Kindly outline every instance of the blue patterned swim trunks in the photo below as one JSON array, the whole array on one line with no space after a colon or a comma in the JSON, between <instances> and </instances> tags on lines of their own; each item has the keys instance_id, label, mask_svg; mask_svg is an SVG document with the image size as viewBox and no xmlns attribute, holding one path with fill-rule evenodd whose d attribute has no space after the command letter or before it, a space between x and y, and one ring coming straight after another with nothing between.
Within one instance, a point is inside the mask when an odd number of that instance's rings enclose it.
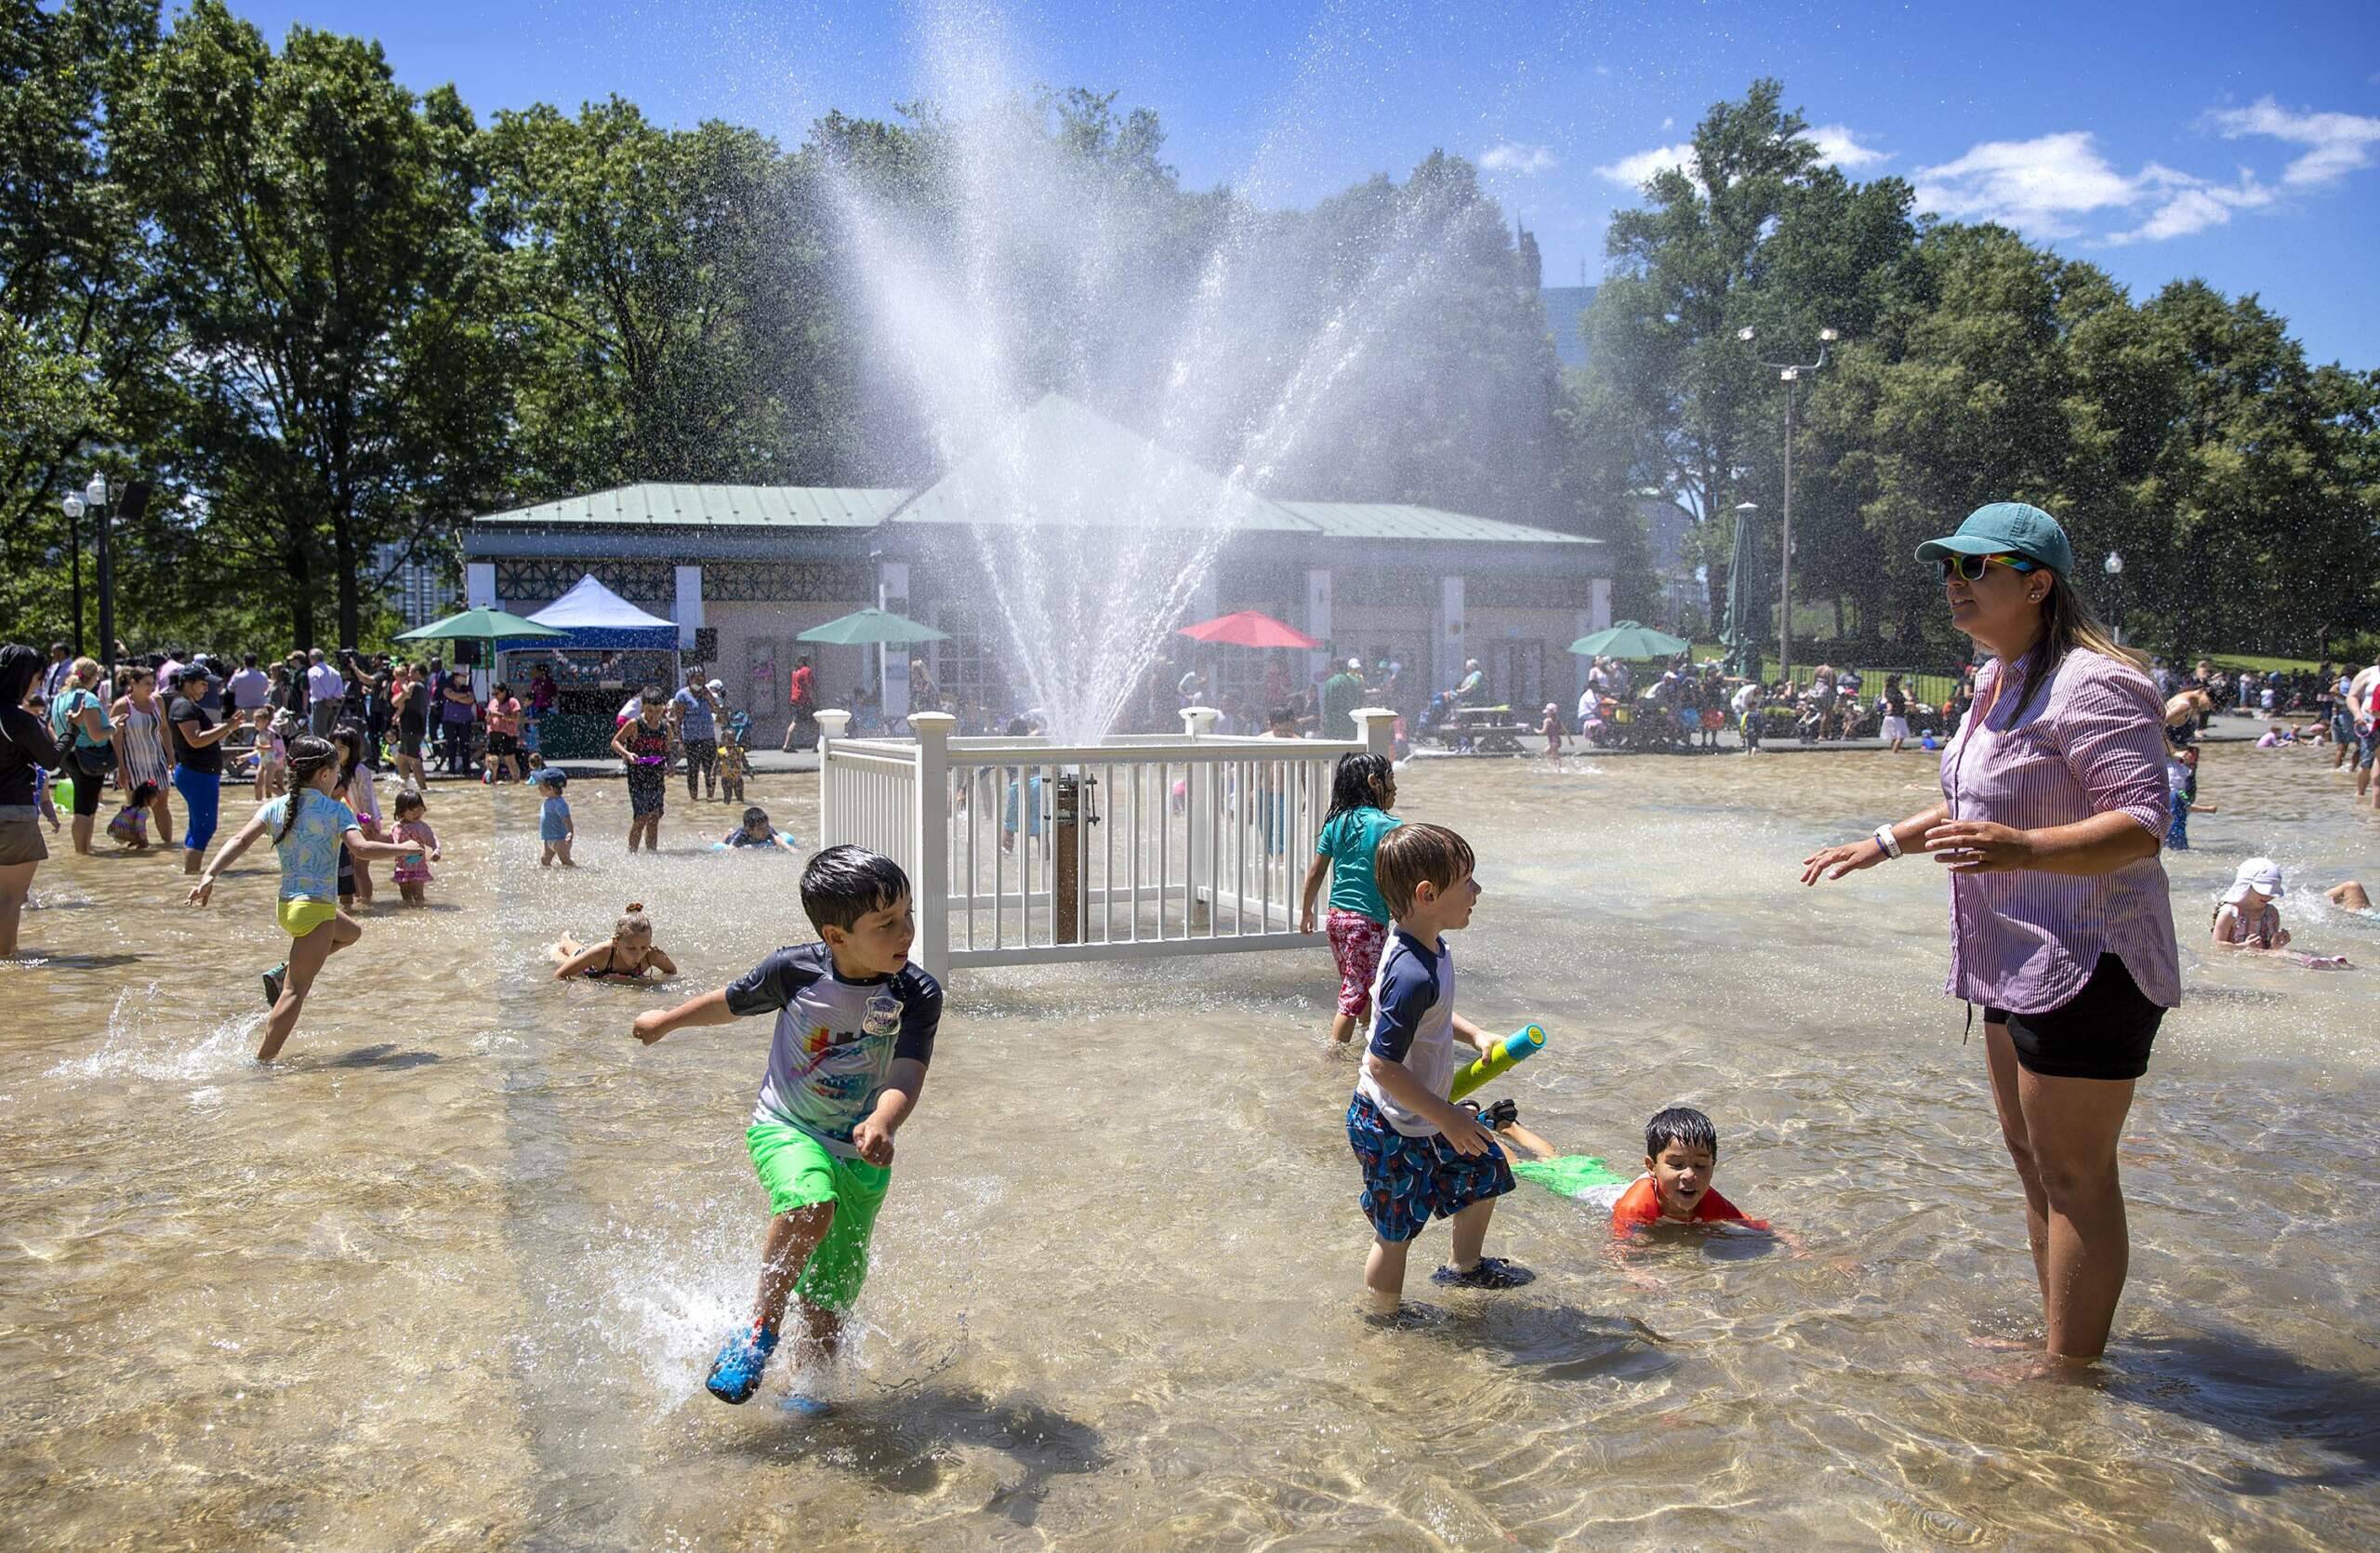
<instances>
[{"instance_id":1,"label":"blue patterned swim trunks","mask_svg":"<svg viewBox=\"0 0 2380 1553\"><path fill-rule=\"evenodd\" d=\"M1399 1243L1415 1239L1432 1218L1448 1218L1472 1203L1513 1192L1516 1182L1501 1148L1493 1146L1483 1156L1464 1157L1440 1135L1417 1139L1396 1133L1372 1101L1359 1092L1352 1098L1347 1114L1348 1136L1363 1171L1362 1208L1381 1240Z\"/></svg>"}]
</instances>

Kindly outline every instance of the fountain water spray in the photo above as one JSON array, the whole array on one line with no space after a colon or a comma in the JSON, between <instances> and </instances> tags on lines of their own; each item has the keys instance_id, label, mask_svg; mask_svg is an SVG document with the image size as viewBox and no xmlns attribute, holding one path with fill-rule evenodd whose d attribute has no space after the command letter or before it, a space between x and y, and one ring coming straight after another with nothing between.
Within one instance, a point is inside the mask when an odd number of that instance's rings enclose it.
<instances>
[{"instance_id":1,"label":"fountain water spray","mask_svg":"<svg viewBox=\"0 0 2380 1553\"><path fill-rule=\"evenodd\" d=\"M937 106L919 118L923 179L843 164L830 175L846 230L871 360L889 365L919 418L943 477L899 518L940 524L947 576L982 577L972 602L1006 637L1005 670L1060 743L1093 743L1112 729L1236 531L1304 526L1267 498L1317 427L1361 416L1367 375L1399 370L1388 345L1431 297L1470 190L1385 199L1362 252L1331 254L1332 280L1322 287L1291 259L1286 219L1226 192L1183 201L1135 120L1097 144L1063 110L1094 108L1101 127L1118 128L1096 100L1037 101L1016 84L995 23L973 8L938 14L926 28ZM1184 208L1195 214L1196 232L1175 230Z\"/></svg>"}]
</instances>

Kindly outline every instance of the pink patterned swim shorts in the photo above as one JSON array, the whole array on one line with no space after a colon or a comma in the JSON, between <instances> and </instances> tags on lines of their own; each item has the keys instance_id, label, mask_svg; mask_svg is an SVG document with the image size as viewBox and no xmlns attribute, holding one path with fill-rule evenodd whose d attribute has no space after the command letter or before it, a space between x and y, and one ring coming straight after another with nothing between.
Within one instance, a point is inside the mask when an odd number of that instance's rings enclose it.
<instances>
[{"instance_id":1,"label":"pink patterned swim shorts","mask_svg":"<svg viewBox=\"0 0 2380 1553\"><path fill-rule=\"evenodd\" d=\"M1361 1019L1370 1013L1370 989L1382 954L1388 931L1387 925L1356 911L1333 907L1328 913L1326 928L1341 980L1337 1007L1340 1014Z\"/></svg>"}]
</instances>

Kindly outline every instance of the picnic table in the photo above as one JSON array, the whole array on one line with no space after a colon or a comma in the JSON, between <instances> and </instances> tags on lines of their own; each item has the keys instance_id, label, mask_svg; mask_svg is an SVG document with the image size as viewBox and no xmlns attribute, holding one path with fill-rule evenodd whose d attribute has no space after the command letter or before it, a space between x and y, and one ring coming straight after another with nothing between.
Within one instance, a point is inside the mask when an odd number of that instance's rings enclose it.
<instances>
[{"instance_id":1,"label":"picnic table","mask_svg":"<svg viewBox=\"0 0 2380 1553\"><path fill-rule=\"evenodd\" d=\"M1522 753L1521 737L1534 735L1538 730L1516 720L1510 705L1458 707L1441 727L1441 735L1450 749L1465 743L1483 753Z\"/></svg>"}]
</instances>

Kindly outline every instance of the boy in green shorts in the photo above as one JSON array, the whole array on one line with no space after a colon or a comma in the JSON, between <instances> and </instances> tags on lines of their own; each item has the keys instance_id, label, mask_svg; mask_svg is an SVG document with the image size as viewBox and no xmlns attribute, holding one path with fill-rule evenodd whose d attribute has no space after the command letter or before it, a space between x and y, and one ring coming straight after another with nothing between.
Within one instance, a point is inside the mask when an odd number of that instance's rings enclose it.
<instances>
[{"instance_id":1,"label":"boy in green shorts","mask_svg":"<svg viewBox=\"0 0 2380 1553\"><path fill-rule=\"evenodd\" d=\"M767 1070L747 1135L750 1156L769 1197L771 1217L751 1323L729 1338L710 1371L707 1387L723 1401L741 1404L757 1390L790 1296L800 1302L803 1336L795 1363L835 1356L843 1318L865 1281L872 1224L890 1184L894 1134L916 1106L932 1055L944 997L936 980L906 959L914 935L909 883L897 863L848 844L823 851L809 862L800 883L802 904L822 942L780 949L734 984L667 1011L649 1011L637 1017L632 1033L648 1046L681 1027L716 1025L767 1012L777 1015Z\"/></svg>"}]
</instances>

